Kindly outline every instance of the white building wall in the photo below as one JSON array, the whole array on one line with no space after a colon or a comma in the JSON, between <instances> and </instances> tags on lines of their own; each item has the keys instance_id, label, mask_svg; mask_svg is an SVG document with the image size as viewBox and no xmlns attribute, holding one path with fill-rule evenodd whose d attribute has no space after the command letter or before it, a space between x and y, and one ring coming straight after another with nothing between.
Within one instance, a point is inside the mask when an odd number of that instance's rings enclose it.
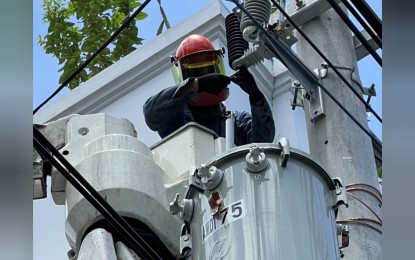
<instances>
[{"instance_id":1,"label":"white building wall","mask_svg":"<svg viewBox=\"0 0 415 260\"><path fill-rule=\"evenodd\" d=\"M163 89L174 84L174 83L171 71L169 69L163 71L156 77L146 82L126 95L116 100L111 104L107 106L100 111L116 118L126 118L132 122L137 131L137 138L149 146L160 140L158 133L149 129L145 122L143 112L143 105L148 98ZM165 62L168 62L167 57Z\"/></svg>"}]
</instances>

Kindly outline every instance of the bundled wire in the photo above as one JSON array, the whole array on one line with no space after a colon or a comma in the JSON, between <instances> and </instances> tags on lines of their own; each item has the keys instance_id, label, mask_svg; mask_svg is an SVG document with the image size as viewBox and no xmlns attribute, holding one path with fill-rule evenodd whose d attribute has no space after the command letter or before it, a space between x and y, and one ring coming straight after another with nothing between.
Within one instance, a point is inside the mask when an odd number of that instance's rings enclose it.
<instances>
[{"instance_id":1,"label":"bundled wire","mask_svg":"<svg viewBox=\"0 0 415 260\"><path fill-rule=\"evenodd\" d=\"M339 77L348 87L355 95L365 106L382 124L382 119L374 110L353 87L338 70L332 63L322 52L313 42L301 29L291 18L285 11L275 0L271 0L273 3L278 9L286 18L290 23L300 34L324 60L328 65Z\"/></svg>"},{"instance_id":2,"label":"bundled wire","mask_svg":"<svg viewBox=\"0 0 415 260\"><path fill-rule=\"evenodd\" d=\"M336 223L343 224L354 224L364 226L372 229L376 231L382 235L381 229L371 224L374 224L378 226L382 226L383 221L377 213L366 203L362 199L355 195L350 192L354 191L358 191L365 192L371 195L379 202L380 207L382 203L382 194L374 187L370 185L362 183L354 183L345 186L347 195L353 198L359 202L371 212L375 216L377 220L366 218L358 217L360 218L348 218L341 220L336 220Z\"/></svg>"},{"instance_id":3,"label":"bundled wire","mask_svg":"<svg viewBox=\"0 0 415 260\"><path fill-rule=\"evenodd\" d=\"M371 223L382 226L380 225L383 225L379 222L378 221L366 218L349 218L341 220L336 220L336 223L343 224L354 224L364 226L372 229L376 231L381 234L382 234L382 230L368 223Z\"/></svg>"},{"instance_id":4,"label":"bundled wire","mask_svg":"<svg viewBox=\"0 0 415 260\"><path fill-rule=\"evenodd\" d=\"M379 47L382 48L382 42L378 35L377 36L370 27L361 17L357 12L351 5L347 0L342 0L342 1L345 6L353 15L356 19L363 27L366 31L372 38Z\"/></svg>"},{"instance_id":5,"label":"bundled wire","mask_svg":"<svg viewBox=\"0 0 415 260\"><path fill-rule=\"evenodd\" d=\"M309 69L296 57L289 51L270 34L266 29L262 27L254 17L248 12L246 10L237 0L230 0L236 4L239 9L245 13L254 23L256 27L262 31L267 38L273 45L273 46L291 60L304 75L306 77L313 83L320 87L346 114L358 127L370 137L373 142L382 147L382 145L372 133L371 133L360 123L357 120L338 100L328 91L326 87L322 85Z\"/></svg>"},{"instance_id":6,"label":"bundled wire","mask_svg":"<svg viewBox=\"0 0 415 260\"><path fill-rule=\"evenodd\" d=\"M100 48L96 51L82 64L58 87L52 95L51 95L43 102L33 111L33 115L37 113L37 111L41 108L55 96L68 84L84 69L86 68L89 63L109 45L130 23L147 5L151 0L147 0L142 4L141 4L135 12L125 20L123 24L116 30Z\"/></svg>"},{"instance_id":7,"label":"bundled wire","mask_svg":"<svg viewBox=\"0 0 415 260\"><path fill-rule=\"evenodd\" d=\"M350 0L353 4L359 11L374 30L381 39L382 37L382 23L378 16L376 14L364 0Z\"/></svg>"},{"instance_id":8,"label":"bundled wire","mask_svg":"<svg viewBox=\"0 0 415 260\"><path fill-rule=\"evenodd\" d=\"M113 228L124 238L126 243L130 245L135 252L145 259L162 259L144 240L102 197L82 176L50 142L43 135L37 128L33 126L33 132L34 136L33 141L35 148L41 156L46 159L71 183L106 219Z\"/></svg>"},{"instance_id":9,"label":"bundled wire","mask_svg":"<svg viewBox=\"0 0 415 260\"><path fill-rule=\"evenodd\" d=\"M327 0L339 16L352 31L364 46L373 57L378 63L381 67L382 65L382 60L378 54L376 52L370 45L365 38L353 23L343 11L339 5L333 0Z\"/></svg>"}]
</instances>

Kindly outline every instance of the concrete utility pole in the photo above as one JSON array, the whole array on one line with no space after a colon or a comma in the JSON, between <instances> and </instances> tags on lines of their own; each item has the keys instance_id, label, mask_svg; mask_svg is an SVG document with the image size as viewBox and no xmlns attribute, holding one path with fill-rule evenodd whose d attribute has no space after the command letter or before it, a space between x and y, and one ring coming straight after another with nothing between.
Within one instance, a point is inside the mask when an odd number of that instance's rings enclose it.
<instances>
[{"instance_id":1,"label":"concrete utility pole","mask_svg":"<svg viewBox=\"0 0 415 260\"><path fill-rule=\"evenodd\" d=\"M319 160L333 177L340 177L347 191L349 208L341 207L337 219L338 223L348 225L350 232L350 245L344 249L344 259L381 259L381 197L379 184L377 176L371 140L323 91L324 115L319 115L321 111L316 106L312 105L310 110L309 102L305 102L304 107L306 113L310 152L313 158ZM334 10L330 9L301 26L304 32L339 70L346 79L350 79L350 82L360 94L363 90L355 81L360 82L354 46L351 32ZM368 129L365 107L341 79L329 68L326 76L322 79L322 83L347 109L360 123ZM301 36L297 35L299 39L297 46L298 55L310 69L322 68L321 64L325 62ZM347 11L342 4L343 11Z\"/></svg>"}]
</instances>

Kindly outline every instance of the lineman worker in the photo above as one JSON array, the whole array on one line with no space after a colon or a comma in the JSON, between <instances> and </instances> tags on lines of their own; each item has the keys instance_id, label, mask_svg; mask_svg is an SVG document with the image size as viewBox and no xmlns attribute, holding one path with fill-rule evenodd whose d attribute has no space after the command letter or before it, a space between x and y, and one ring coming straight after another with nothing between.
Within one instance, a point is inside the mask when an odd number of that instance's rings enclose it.
<instances>
[{"instance_id":1,"label":"lineman worker","mask_svg":"<svg viewBox=\"0 0 415 260\"><path fill-rule=\"evenodd\" d=\"M215 50L211 42L202 35L190 35L182 41L172 59L173 65L173 75L177 85L165 89L148 99L143 107L145 120L150 129L158 132L161 138L165 137L187 123L195 122L213 130L219 137L225 137L226 108L222 102L227 99L229 92L228 85L232 81L238 85L248 94L251 107L251 114L244 111L236 111L235 124L235 138L234 142L236 146L256 142L272 142L274 138L275 128L271 110L263 94L258 88L254 78L246 68L242 68L231 78L225 75L222 56L224 50Z\"/></svg>"}]
</instances>

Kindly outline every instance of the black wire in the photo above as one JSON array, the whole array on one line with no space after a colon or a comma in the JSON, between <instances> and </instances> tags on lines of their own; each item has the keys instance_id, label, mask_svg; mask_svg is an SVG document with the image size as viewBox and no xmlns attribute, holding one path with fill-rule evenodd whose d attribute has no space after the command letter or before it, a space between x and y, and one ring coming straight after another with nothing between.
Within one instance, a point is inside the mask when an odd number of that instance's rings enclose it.
<instances>
[{"instance_id":1,"label":"black wire","mask_svg":"<svg viewBox=\"0 0 415 260\"><path fill-rule=\"evenodd\" d=\"M101 52L122 32L122 30L126 28L129 24L144 8L151 0L147 0L141 5L140 5L136 11L124 21L124 22L108 39L105 43L86 60L81 66L77 68L75 72L74 72L56 89L54 93L50 96L43 102L33 111L33 115L37 113L37 111L53 98L56 95L72 80Z\"/></svg>"},{"instance_id":2,"label":"black wire","mask_svg":"<svg viewBox=\"0 0 415 260\"><path fill-rule=\"evenodd\" d=\"M60 153L56 149L43 135L34 125L33 128L33 132L34 136L33 141L35 149L45 158L76 188L107 220L114 228L136 252L146 259L161 259L158 255L143 239L101 196Z\"/></svg>"},{"instance_id":3,"label":"black wire","mask_svg":"<svg viewBox=\"0 0 415 260\"><path fill-rule=\"evenodd\" d=\"M342 80L349 88L355 95L376 118L382 123L382 119L376 112L363 98L353 87L338 70L335 65L331 63L331 62L313 42L301 29L291 18L285 11L275 0L271 0L273 3L286 18L290 23L313 48L326 62L333 70Z\"/></svg>"},{"instance_id":4,"label":"black wire","mask_svg":"<svg viewBox=\"0 0 415 260\"><path fill-rule=\"evenodd\" d=\"M375 34L370 26L366 23L352 6L347 0L342 0L343 3L346 7L353 15L356 19L363 27L372 38L379 47L382 48L382 42L380 38Z\"/></svg>"},{"instance_id":5,"label":"black wire","mask_svg":"<svg viewBox=\"0 0 415 260\"><path fill-rule=\"evenodd\" d=\"M130 237L131 230L127 230L132 227L126 228L120 223L114 214L110 213L110 210L102 204L99 200L100 195L96 196L93 192L88 191L81 183L80 181L75 178L68 172L65 169L47 150L37 138L34 138L34 145L35 149L66 177L69 182L99 211L122 237L134 248L137 253L145 257L147 256L153 259L143 247L133 238ZM142 252L142 251L144 251L144 256Z\"/></svg>"},{"instance_id":6,"label":"black wire","mask_svg":"<svg viewBox=\"0 0 415 260\"><path fill-rule=\"evenodd\" d=\"M362 14L365 19L375 31L380 38L382 39L382 23L378 16L376 14L364 0L350 0L353 4L359 11Z\"/></svg>"},{"instance_id":7,"label":"black wire","mask_svg":"<svg viewBox=\"0 0 415 260\"><path fill-rule=\"evenodd\" d=\"M382 164L382 158L379 158L379 157L375 155L376 156L374 156L377 161L381 164Z\"/></svg>"},{"instance_id":8,"label":"black wire","mask_svg":"<svg viewBox=\"0 0 415 260\"><path fill-rule=\"evenodd\" d=\"M289 51L286 50L284 46L280 43L265 29L259 23L237 0L230 0L236 4L239 9L243 11L252 21L258 29L260 29L273 44L275 48L281 51L286 55L297 65L299 69L301 69L303 73L306 77L317 85L342 109L354 123L372 139L372 141L382 147L382 144L377 140L376 136L373 135L359 123L347 109L331 94L317 79L302 62Z\"/></svg>"},{"instance_id":9,"label":"black wire","mask_svg":"<svg viewBox=\"0 0 415 260\"><path fill-rule=\"evenodd\" d=\"M343 11L339 5L333 0L327 0L329 3L339 16L344 22L352 31L364 46L373 57L378 63L381 67L382 65L382 60L378 54L376 52L369 44L365 38L353 23Z\"/></svg>"}]
</instances>

